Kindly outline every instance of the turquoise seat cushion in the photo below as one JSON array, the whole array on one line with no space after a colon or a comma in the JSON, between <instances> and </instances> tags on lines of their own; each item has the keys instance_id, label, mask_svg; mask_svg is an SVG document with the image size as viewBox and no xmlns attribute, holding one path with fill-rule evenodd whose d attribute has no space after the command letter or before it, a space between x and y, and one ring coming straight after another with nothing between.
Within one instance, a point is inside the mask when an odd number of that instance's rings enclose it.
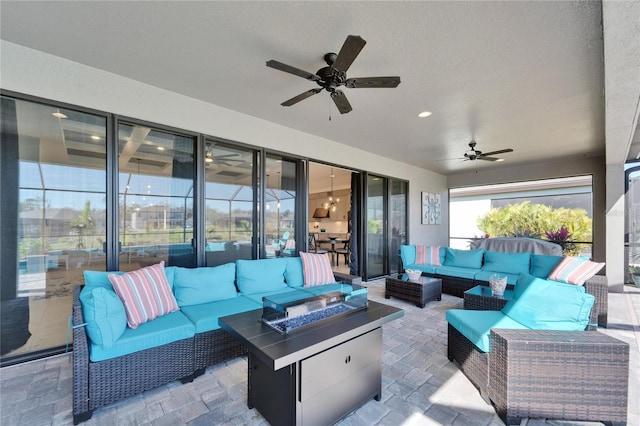
<instances>
[{"instance_id":1,"label":"turquoise seat cushion","mask_svg":"<svg viewBox=\"0 0 640 426\"><path fill-rule=\"evenodd\" d=\"M518 279L521 274L504 273L500 272L489 271L481 270L475 274L474 280L479 281L484 281L489 282L491 276L497 273L503 276L507 276L507 284L515 285Z\"/></svg>"},{"instance_id":2,"label":"turquoise seat cushion","mask_svg":"<svg viewBox=\"0 0 640 426\"><path fill-rule=\"evenodd\" d=\"M447 247L445 250L445 257L443 262L443 266L459 267L481 269L484 249L466 250L455 249Z\"/></svg>"},{"instance_id":3,"label":"turquoise seat cushion","mask_svg":"<svg viewBox=\"0 0 640 426\"><path fill-rule=\"evenodd\" d=\"M242 296L253 301L259 304L261 308L263 304L262 297L269 297L277 303L286 303L303 299L310 297L309 293L300 288L291 288L287 287L284 291L282 290L278 290L266 292L255 293L244 295Z\"/></svg>"},{"instance_id":4,"label":"turquoise seat cushion","mask_svg":"<svg viewBox=\"0 0 640 426\"><path fill-rule=\"evenodd\" d=\"M304 278L302 266L302 262L300 257L286 257L285 260L286 260L285 277L286 284L291 287L302 287L304 284Z\"/></svg>"},{"instance_id":5,"label":"turquoise seat cushion","mask_svg":"<svg viewBox=\"0 0 640 426\"><path fill-rule=\"evenodd\" d=\"M351 293L353 290L352 286L348 284L336 283L332 284L328 284L309 287L306 287L302 290L313 296L327 293L336 291L346 293Z\"/></svg>"},{"instance_id":6,"label":"turquoise seat cushion","mask_svg":"<svg viewBox=\"0 0 640 426\"><path fill-rule=\"evenodd\" d=\"M503 307L502 312L514 320L532 329L539 330L565 330L574 331L585 330L589 323L590 313L595 300L594 296L585 292L584 287L544 280L534 277L534 279L524 279L515 286L523 285L518 291L518 297L511 300Z\"/></svg>"},{"instance_id":7,"label":"turquoise seat cushion","mask_svg":"<svg viewBox=\"0 0 640 426\"><path fill-rule=\"evenodd\" d=\"M531 254L529 253L508 253L488 250L484 252L484 263L482 267L482 271L489 271L500 272L506 274L514 274L518 275L522 273L529 273L530 268Z\"/></svg>"},{"instance_id":8,"label":"turquoise seat cushion","mask_svg":"<svg viewBox=\"0 0 640 426\"><path fill-rule=\"evenodd\" d=\"M415 264L416 258L416 245L400 245L400 255L403 265L405 269L410 265Z\"/></svg>"},{"instance_id":9,"label":"turquoise seat cushion","mask_svg":"<svg viewBox=\"0 0 640 426\"><path fill-rule=\"evenodd\" d=\"M434 274L436 273L436 268L439 266L420 264L413 264L405 265L403 264L405 270L409 269L422 271L423 273Z\"/></svg>"},{"instance_id":10,"label":"turquoise seat cushion","mask_svg":"<svg viewBox=\"0 0 640 426\"><path fill-rule=\"evenodd\" d=\"M125 271L101 271L85 270L84 273L85 287L102 287L108 289L114 289L108 278L109 273L119 275L126 273ZM174 272L176 267L172 266L168 267L164 266L164 270L167 281L172 290L174 287Z\"/></svg>"},{"instance_id":11,"label":"turquoise seat cushion","mask_svg":"<svg viewBox=\"0 0 640 426\"><path fill-rule=\"evenodd\" d=\"M226 316L262 308L262 304L243 296L239 296L232 299L212 302L196 305L187 306L182 308L182 312L195 326L195 332L200 333L220 329L218 318Z\"/></svg>"},{"instance_id":12,"label":"turquoise seat cushion","mask_svg":"<svg viewBox=\"0 0 640 426\"><path fill-rule=\"evenodd\" d=\"M193 337L195 333L195 325L183 314L179 310L156 318L151 321L141 324L137 328L133 329L127 327L123 333L111 348L106 348L100 345L94 344L90 344L90 360L94 362L101 361L125 355L139 351L159 346L180 340Z\"/></svg>"},{"instance_id":13,"label":"turquoise seat cushion","mask_svg":"<svg viewBox=\"0 0 640 426\"><path fill-rule=\"evenodd\" d=\"M530 274L537 277L543 278L547 278L551 273L556 266L563 260L564 256L558 256L535 254L531 254L531 263Z\"/></svg>"},{"instance_id":14,"label":"turquoise seat cushion","mask_svg":"<svg viewBox=\"0 0 640 426\"><path fill-rule=\"evenodd\" d=\"M174 274L174 292L178 305L182 307L199 304L234 298L238 295L235 285L236 266L235 263L228 263L219 266L211 267L187 268L177 267Z\"/></svg>"},{"instance_id":15,"label":"turquoise seat cushion","mask_svg":"<svg viewBox=\"0 0 640 426\"><path fill-rule=\"evenodd\" d=\"M463 278L473 280L477 272L480 272L480 268L454 267L456 266L437 266L435 270L437 275L442 275Z\"/></svg>"},{"instance_id":16,"label":"turquoise seat cushion","mask_svg":"<svg viewBox=\"0 0 640 426\"><path fill-rule=\"evenodd\" d=\"M284 275L287 263L286 258L274 258L274 259L240 260L236 260L237 286L241 293L245 294L249 294L267 292L287 288Z\"/></svg>"},{"instance_id":17,"label":"turquoise seat cushion","mask_svg":"<svg viewBox=\"0 0 640 426\"><path fill-rule=\"evenodd\" d=\"M481 351L486 353L490 351L490 331L492 328L503 329L527 329L527 327L510 318L499 311L466 310L453 309L446 311L446 319L450 325L458 331L477 347Z\"/></svg>"},{"instance_id":18,"label":"turquoise seat cushion","mask_svg":"<svg viewBox=\"0 0 640 426\"><path fill-rule=\"evenodd\" d=\"M122 302L113 289L107 289L101 286L91 287L84 286L79 296L80 300L87 333L92 343L107 348L111 348L119 337L122 335L127 327L125 309Z\"/></svg>"}]
</instances>

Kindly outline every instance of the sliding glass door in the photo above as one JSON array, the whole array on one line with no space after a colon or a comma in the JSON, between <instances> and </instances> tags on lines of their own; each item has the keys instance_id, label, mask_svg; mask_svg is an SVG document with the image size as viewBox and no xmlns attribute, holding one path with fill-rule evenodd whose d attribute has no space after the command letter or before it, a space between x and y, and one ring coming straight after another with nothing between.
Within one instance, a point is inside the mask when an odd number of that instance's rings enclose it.
<instances>
[{"instance_id":1,"label":"sliding glass door","mask_svg":"<svg viewBox=\"0 0 640 426\"><path fill-rule=\"evenodd\" d=\"M387 186L384 178L372 175L368 175L366 181L366 213L365 217L366 237L366 279L384 275L386 272L386 253L385 238L387 218L386 214L387 198L385 195Z\"/></svg>"},{"instance_id":2,"label":"sliding glass door","mask_svg":"<svg viewBox=\"0 0 640 426\"><path fill-rule=\"evenodd\" d=\"M2 95L2 107L0 168L3 174L0 183L1 224L0 267L1 358L3 365L20 360L32 353L48 354L64 348L74 285L82 283L84 269L105 270L106 263L102 245L106 238L106 144L107 118L101 115Z\"/></svg>"},{"instance_id":3,"label":"sliding glass door","mask_svg":"<svg viewBox=\"0 0 640 426\"><path fill-rule=\"evenodd\" d=\"M401 244L406 244L407 240L408 220L407 222L408 182L372 175L367 175L365 185L365 221L364 225L366 238L366 246L364 272L364 279L366 280L398 272L398 251Z\"/></svg>"},{"instance_id":4,"label":"sliding glass door","mask_svg":"<svg viewBox=\"0 0 640 426\"><path fill-rule=\"evenodd\" d=\"M256 170L255 166L257 154L254 150L208 140L205 145L205 250L207 266L215 266L241 259L252 259L254 236L257 232L256 197Z\"/></svg>"},{"instance_id":5,"label":"sliding glass door","mask_svg":"<svg viewBox=\"0 0 640 426\"><path fill-rule=\"evenodd\" d=\"M128 271L164 261L166 266L196 266L193 243L194 233L194 167L195 137L182 135L137 124L120 123L118 127L119 199L119 262L120 270Z\"/></svg>"}]
</instances>

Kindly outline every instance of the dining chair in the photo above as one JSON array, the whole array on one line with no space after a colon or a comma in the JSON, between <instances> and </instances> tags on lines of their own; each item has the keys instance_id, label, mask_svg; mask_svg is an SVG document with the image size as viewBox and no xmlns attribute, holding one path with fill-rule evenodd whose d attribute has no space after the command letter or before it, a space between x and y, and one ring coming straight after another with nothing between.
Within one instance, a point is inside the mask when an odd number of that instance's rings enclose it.
<instances>
[{"instance_id":1,"label":"dining chair","mask_svg":"<svg viewBox=\"0 0 640 426\"><path fill-rule=\"evenodd\" d=\"M335 252L337 256L336 263L338 267L339 265L339 261L340 255L344 255L344 264L347 265L349 264L350 250L350 238L344 241L344 246L341 248L337 248L336 247Z\"/></svg>"},{"instance_id":2,"label":"dining chair","mask_svg":"<svg viewBox=\"0 0 640 426\"><path fill-rule=\"evenodd\" d=\"M314 253L321 254L328 253L328 251L323 249L319 249L317 245L317 234L313 233L309 233L308 244L308 252L312 252Z\"/></svg>"}]
</instances>

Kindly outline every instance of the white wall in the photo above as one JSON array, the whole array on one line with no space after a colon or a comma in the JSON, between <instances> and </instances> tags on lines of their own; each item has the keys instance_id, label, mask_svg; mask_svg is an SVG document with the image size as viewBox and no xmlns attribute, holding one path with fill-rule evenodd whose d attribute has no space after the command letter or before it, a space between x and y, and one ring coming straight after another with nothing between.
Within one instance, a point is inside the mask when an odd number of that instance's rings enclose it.
<instances>
[{"instance_id":1,"label":"white wall","mask_svg":"<svg viewBox=\"0 0 640 426\"><path fill-rule=\"evenodd\" d=\"M410 242L418 242L446 245L448 236L447 209L448 201L447 180L445 176L340 144L334 141L315 136L159 88L1 40L0 83L3 89L54 100L201 133L244 143L276 150L406 180L410 182ZM442 193L442 225L420 225L420 195L421 191ZM341 153L339 159L332 155L337 152Z\"/></svg>"}]
</instances>

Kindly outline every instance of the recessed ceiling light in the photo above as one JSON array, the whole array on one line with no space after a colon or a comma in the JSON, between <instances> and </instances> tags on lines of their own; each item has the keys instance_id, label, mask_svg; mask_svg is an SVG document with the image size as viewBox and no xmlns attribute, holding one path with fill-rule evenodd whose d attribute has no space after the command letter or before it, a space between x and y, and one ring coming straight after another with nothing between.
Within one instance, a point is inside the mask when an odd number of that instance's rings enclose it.
<instances>
[{"instance_id":1,"label":"recessed ceiling light","mask_svg":"<svg viewBox=\"0 0 640 426\"><path fill-rule=\"evenodd\" d=\"M164 147L160 146L159 147L158 145L157 150L162 151L166 150L165 149Z\"/></svg>"},{"instance_id":2,"label":"recessed ceiling light","mask_svg":"<svg viewBox=\"0 0 640 426\"><path fill-rule=\"evenodd\" d=\"M69 118L66 115L58 111L59 112L56 112L52 113L53 116L57 118L64 119Z\"/></svg>"},{"instance_id":3,"label":"recessed ceiling light","mask_svg":"<svg viewBox=\"0 0 640 426\"><path fill-rule=\"evenodd\" d=\"M432 112L428 111L423 111L418 114L418 117L423 118L424 118L428 117L432 115Z\"/></svg>"},{"instance_id":4,"label":"recessed ceiling light","mask_svg":"<svg viewBox=\"0 0 640 426\"><path fill-rule=\"evenodd\" d=\"M93 140L100 140L100 137L96 135L92 135L91 138Z\"/></svg>"},{"instance_id":5,"label":"recessed ceiling light","mask_svg":"<svg viewBox=\"0 0 640 426\"><path fill-rule=\"evenodd\" d=\"M500 158L495 161L497 162L502 162L506 160L504 158Z\"/></svg>"}]
</instances>

